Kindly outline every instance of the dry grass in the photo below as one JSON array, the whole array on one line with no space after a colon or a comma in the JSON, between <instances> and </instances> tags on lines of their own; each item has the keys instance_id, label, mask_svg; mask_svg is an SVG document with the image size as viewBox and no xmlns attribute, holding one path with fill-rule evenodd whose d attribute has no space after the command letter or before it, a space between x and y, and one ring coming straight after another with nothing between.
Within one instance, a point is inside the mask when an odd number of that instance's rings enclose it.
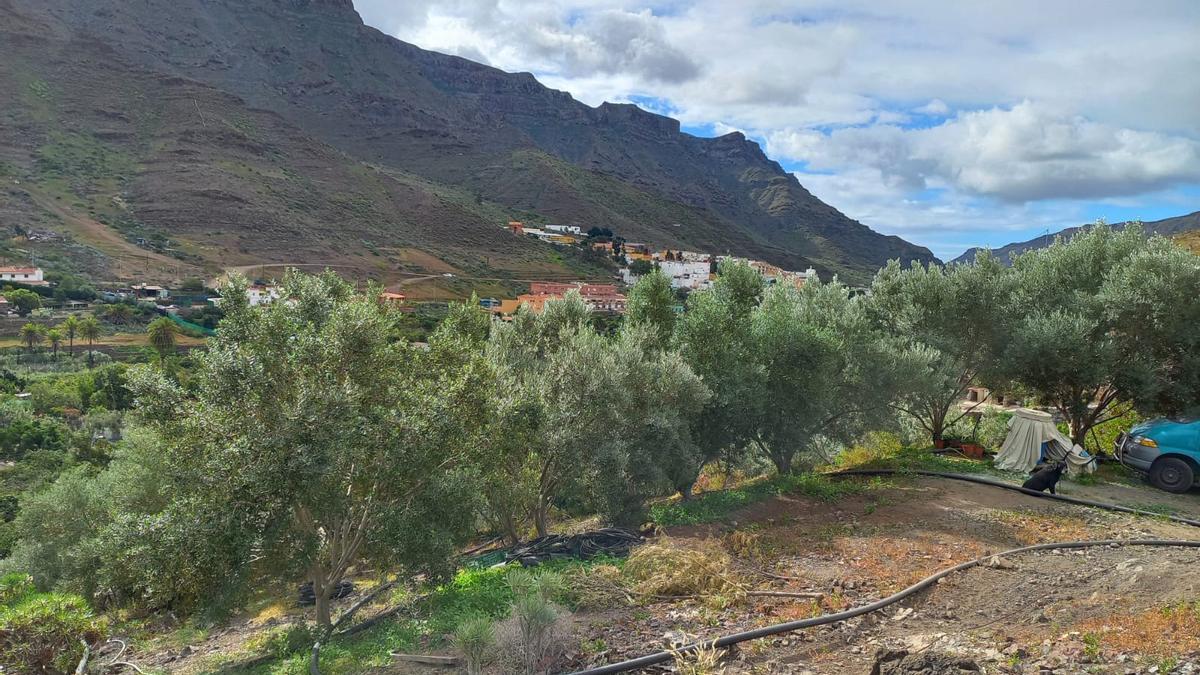
<instances>
[{"instance_id":1,"label":"dry grass","mask_svg":"<svg viewBox=\"0 0 1200 675\"><path fill-rule=\"evenodd\" d=\"M255 615L252 619L253 623L261 625L270 621L281 619L289 615L290 611L288 607L283 603L279 602L275 602L265 606L259 611Z\"/></svg>"},{"instance_id":2,"label":"dry grass","mask_svg":"<svg viewBox=\"0 0 1200 675\"><path fill-rule=\"evenodd\" d=\"M869 538L848 537L834 541L832 545L856 576L884 592L892 592L902 589L939 570L981 556L985 551L979 542L965 540L953 541L942 540L934 541L885 536L876 536Z\"/></svg>"},{"instance_id":3,"label":"dry grass","mask_svg":"<svg viewBox=\"0 0 1200 675\"><path fill-rule=\"evenodd\" d=\"M1084 520L1075 516L1057 515L1049 515L1027 511L995 510L988 513L987 517L1010 528L1016 541L1024 545L1028 545L1058 541L1069 541L1090 538L1092 531Z\"/></svg>"},{"instance_id":4,"label":"dry grass","mask_svg":"<svg viewBox=\"0 0 1200 675\"><path fill-rule=\"evenodd\" d=\"M1080 624L1077 629L1083 633L1096 635L1104 649L1162 658L1173 657L1200 651L1200 601L1197 602L1177 604L1132 615L1124 614L1088 620Z\"/></svg>"},{"instance_id":5,"label":"dry grass","mask_svg":"<svg viewBox=\"0 0 1200 675\"><path fill-rule=\"evenodd\" d=\"M683 645L673 645L668 649L674 658L674 672L684 675L722 675L726 672L725 668L718 664L725 655L725 651L712 646L701 647L685 654L677 649Z\"/></svg>"},{"instance_id":6,"label":"dry grass","mask_svg":"<svg viewBox=\"0 0 1200 675\"><path fill-rule=\"evenodd\" d=\"M760 560L767 557L767 551L764 546L763 538L760 532L742 529L731 532L724 537L725 544L735 556L750 560Z\"/></svg>"},{"instance_id":7,"label":"dry grass","mask_svg":"<svg viewBox=\"0 0 1200 675\"><path fill-rule=\"evenodd\" d=\"M709 596L738 597L745 592L745 584L732 568L732 560L719 541L705 540L693 548L682 547L665 538L659 542L638 547L630 556L624 566L624 574L631 582L631 588L638 595L651 598L685 598Z\"/></svg>"},{"instance_id":8,"label":"dry grass","mask_svg":"<svg viewBox=\"0 0 1200 675\"><path fill-rule=\"evenodd\" d=\"M606 609L625 605L632 601L623 579L621 569L613 565L603 564L592 566L580 566L565 572L567 594L570 605L577 609Z\"/></svg>"}]
</instances>

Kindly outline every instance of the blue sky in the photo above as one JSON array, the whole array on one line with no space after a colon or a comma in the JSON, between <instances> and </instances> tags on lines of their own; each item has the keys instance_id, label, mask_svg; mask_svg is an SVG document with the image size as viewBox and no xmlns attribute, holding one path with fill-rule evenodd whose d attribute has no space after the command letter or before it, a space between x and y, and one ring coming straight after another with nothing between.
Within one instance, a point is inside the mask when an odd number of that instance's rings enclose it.
<instances>
[{"instance_id":1,"label":"blue sky","mask_svg":"<svg viewBox=\"0 0 1200 675\"><path fill-rule=\"evenodd\" d=\"M629 102L679 119L687 132L707 136L742 130L819 198L877 230L923 244L945 260L975 245L999 245L1094 220L1153 220L1200 210L1200 2L1193 0L1091 0L1083 12L1078 4L1023 0L984 4L945 0L739 0L665 0L652 4L611 0L452 0L355 0L364 21L404 40L513 71L531 71L546 85L567 91L584 103Z\"/></svg>"}]
</instances>

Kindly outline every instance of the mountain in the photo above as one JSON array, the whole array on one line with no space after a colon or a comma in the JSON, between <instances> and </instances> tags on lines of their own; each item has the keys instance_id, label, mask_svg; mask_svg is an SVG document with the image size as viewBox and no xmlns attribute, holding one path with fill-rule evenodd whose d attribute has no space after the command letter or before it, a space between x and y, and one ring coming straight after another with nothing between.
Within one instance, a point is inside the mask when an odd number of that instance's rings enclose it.
<instances>
[{"instance_id":1,"label":"mountain","mask_svg":"<svg viewBox=\"0 0 1200 675\"><path fill-rule=\"evenodd\" d=\"M343 265L366 275L386 277L390 270L437 273L448 271L497 278L599 272L594 260L511 235L499 227L509 219L609 227L631 241L750 256L798 270L808 266L861 283L889 259L933 261L929 250L873 231L822 202L739 132L707 139L681 133L678 121L623 104L585 105L523 73L511 73L406 44L363 24L349 0L0 0L0 88L13 103L0 109L0 226L60 235L34 242L12 239L0 257L30 256L95 274L171 276L265 262Z\"/></svg>"},{"instance_id":2,"label":"mountain","mask_svg":"<svg viewBox=\"0 0 1200 675\"><path fill-rule=\"evenodd\" d=\"M1025 252L1046 247L1052 244L1057 237L1069 238L1076 233L1091 226L1089 224L1066 228L1056 233L1044 235L1022 242L1015 242L992 250L993 254L1006 264L1011 264L1012 258ZM1200 230L1200 211L1161 220L1143 223L1146 231L1169 237L1173 237L1196 230ZM972 262L980 248L974 246L950 262L950 264ZM1122 228L1129 223L1123 222L1112 225L1115 228Z\"/></svg>"}]
</instances>

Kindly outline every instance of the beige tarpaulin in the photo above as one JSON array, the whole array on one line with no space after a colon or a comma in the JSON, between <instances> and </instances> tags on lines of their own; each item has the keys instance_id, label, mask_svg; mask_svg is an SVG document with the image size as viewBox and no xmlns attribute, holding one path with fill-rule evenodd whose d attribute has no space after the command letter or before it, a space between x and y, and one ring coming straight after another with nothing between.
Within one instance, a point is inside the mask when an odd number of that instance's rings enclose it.
<instances>
[{"instance_id":1,"label":"beige tarpaulin","mask_svg":"<svg viewBox=\"0 0 1200 675\"><path fill-rule=\"evenodd\" d=\"M1069 474L1089 473L1095 470L1094 458L1064 435L1057 429L1050 414L1042 411L1020 408L1013 411L1013 416L1009 423L1009 432L1002 447L995 457L994 464L999 469L1028 473L1042 460L1043 443L1046 443L1044 462L1066 461Z\"/></svg>"}]
</instances>

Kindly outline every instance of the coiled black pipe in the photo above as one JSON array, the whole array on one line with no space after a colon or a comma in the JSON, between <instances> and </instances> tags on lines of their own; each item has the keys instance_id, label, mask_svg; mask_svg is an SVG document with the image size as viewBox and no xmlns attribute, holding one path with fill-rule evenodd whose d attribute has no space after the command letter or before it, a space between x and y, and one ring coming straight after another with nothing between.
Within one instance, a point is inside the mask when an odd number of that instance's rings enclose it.
<instances>
[{"instance_id":1,"label":"coiled black pipe","mask_svg":"<svg viewBox=\"0 0 1200 675\"><path fill-rule=\"evenodd\" d=\"M824 474L830 477L859 476L907 475L915 475L944 478L991 486L1023 493L1037 497L1124 513L1163 518L1191 526L1200 527L1200 520L1149 511L1091 500L1041 492L1002 481L975 475L919 470L873 469L855 469Z\"/></svg>"},{"instance_id":2,"label":"coiled black pipe","mask_svg":"<svg viewBox=\"0 0 1200 675\"><path fill-rule=\"evenodd\" d=\"M993 558L1034 551L1064 549L1077 549L1106 546L1171 546L1200 548L1200 541L1147 539L1143 540L1104 540L1045 543L1018 548L984 556L940 571L892 595L869 604L832 614L762 627L717 638L693 643L679 648L674 652L664 651L621 662L578 671L572 675L605 675L630 671L669 661L675 657L675 653L686 653L694 650L727 647L738 643L802 629L843 621L874 612L901 601L925 589L951 574L977 566Z\"/></svg>"}]
</instances>

